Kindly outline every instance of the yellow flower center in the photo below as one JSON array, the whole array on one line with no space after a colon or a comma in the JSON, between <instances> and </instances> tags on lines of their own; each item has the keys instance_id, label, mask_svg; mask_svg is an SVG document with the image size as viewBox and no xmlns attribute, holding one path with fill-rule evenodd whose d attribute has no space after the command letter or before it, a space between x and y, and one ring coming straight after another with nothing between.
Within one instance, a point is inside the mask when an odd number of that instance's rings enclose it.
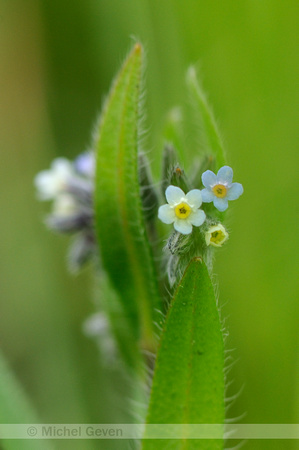
<instances>
[{"instance_id":1,"label":"yellow flower center","mask_svg":"<svg viewBox=\"0 0 299 450\"><path fill-rule=\"evenodd\" d=\"M211 242L217 245L221 244L223 240L225 240L226 237L222 230L217 230L211 233L210 242Z\"/></svg>"},{"instance_id":2,"label":"yellow flower center","mask_svg":"<svg viewBox=\"0 0 299 450\"><path fill-rule=\"evenodd\" d=\"M191 207L186 203L182 202L175 207L175 212L176 216L180 219L184 219L188 218L191 213Z\"/></svg>"},{"instance_id":3,"label":"yellow flower center","mask_svg":"<svg viewBox=\"0 0 299 450\"><path fill-rule=\"evenodd\" d=\"M220 184L216 184L212 189L213 193L219 198L223 198L225 197L227 193L227 189L224 185Z\"/></svg>"}]
</instances>

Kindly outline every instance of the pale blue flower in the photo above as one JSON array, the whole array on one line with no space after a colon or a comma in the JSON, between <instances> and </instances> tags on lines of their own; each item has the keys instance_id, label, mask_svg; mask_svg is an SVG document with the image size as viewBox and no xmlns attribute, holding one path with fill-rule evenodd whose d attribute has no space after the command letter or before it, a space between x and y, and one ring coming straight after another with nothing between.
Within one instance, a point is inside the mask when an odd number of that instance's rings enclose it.
<instances>
[{"instance_id":1,"label":"pale blue flower","mask_svg":"<svg viewBox=\"0 0 299 450\"><path fill-rule=\"evenodd\" d=\"M166 190L165 194L168 204L160 206L158 213L158 218L163 222L167 224L174 223L175 230L186 235L192 233L192 226L198 226L202 225L206 218L205 212L199 209L202 203L201 191L197 189L191 190L186 194L178 187L170 185Z\"/></svg>"},{"instance_id":2,"label":"pale blue flower","mask_svg":"<svg viewBox=\"0 0 299 450\"><path fill-rule=\"evenodd\" d=\"M217 175L210 170L205 171L202 175L202 181L205 188L201 192L203 202L208 203L213 202L215 207L221 212L225 211L228 207L228 200L237 200L243 192L243 186L239 183L232 183L233 175L233 170L228 166L224 166L218 170Z\"/></svg>"}]
</instances>

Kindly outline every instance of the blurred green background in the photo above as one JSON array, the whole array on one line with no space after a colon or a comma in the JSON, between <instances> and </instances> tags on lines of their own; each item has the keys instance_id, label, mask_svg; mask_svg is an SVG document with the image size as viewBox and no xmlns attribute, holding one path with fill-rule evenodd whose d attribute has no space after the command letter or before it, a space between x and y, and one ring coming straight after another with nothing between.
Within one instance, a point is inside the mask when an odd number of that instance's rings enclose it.
<instances>
[{"instance_id":1,"label":"blurred green background","mask_svg":"<svg viewBox=\"0 0 299 450\"><path fill-rule=\"evenodd\" d=\"M65 263L68 240L48 233L41 222L46 208L36 201L32 180L37 172L48 167L52 159L59 155L72 158L89 147L91 131L111 82L132 42L131 35L141 40L146 47L147 59L146 81L147 143L157 176L161 153L160 135L166 113L173 106L186 103L185 72L190 63L199 63L203 74L203 82L223 134L229 162L235 170L235 180L243 183L246 192L239 201L231 206L228 223L231 234L229 244L218 253L215 267L222 313L229 331L228 348L233 349L236 362L228 378L235 381L228 392L232 395L243 389L227 413L230 418L245 414L242 423L299 423L299 316L298 235L299 213L298 191L299 139L298 115L299 91L299 58L298 49L299 9L297 0L226 0L222 1L174 0L74 0L70 2L63 0L1 0L0 19L0 106L1 160L0 169L1 283L0 344L11 365L38 409L42 421L52 423L109 422L126 420L126 412L118 400L126 385L115 373L101 367L96 346L81 333L81 323L92 311L93 280L90 269L77 277L69 276ZM264 449L299 448L295 441L251 441L244 448ZM113 444L88 441L84 448L112 448ZM63 448L81 448L80 443L63 441ZM107 407L107 397L113 391L114 405Z\"/></svg>"}]
</instances>

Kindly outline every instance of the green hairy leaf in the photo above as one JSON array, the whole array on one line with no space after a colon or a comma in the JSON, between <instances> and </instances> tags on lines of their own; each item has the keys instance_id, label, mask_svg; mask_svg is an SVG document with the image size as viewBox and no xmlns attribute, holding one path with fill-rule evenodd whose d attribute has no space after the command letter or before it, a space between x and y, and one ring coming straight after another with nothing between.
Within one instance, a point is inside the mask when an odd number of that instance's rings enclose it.
<instances>
[{"instance_id":1,"label":"green hairy leaf","mask_svg":"<svg viewBox=\"0 0 299 450\"><path fill-rule=\"evenodd\" d=\"M223 340L217 305L213 288L207 268L200 258L194 258L190 263L185 272L175 294L167 316L164 330L158 352L147 420L147 424L224 424L224 355ZM201 441L181 439L171 441L144 439L143 444L143 450L170 448L175 449L221 449L223 445L222 440L211 440ZM150 432L146 429L145 436Z\"/></svg>"},{"instance_id":2,"label":"green hairy leaf","mask_svg":"<svg viewBox=\"0 0 299 450\"><path fill-rule=\"evenodd\" d=\"M34 424L39 423L39 421L32 406L27 398L25 393L12 372L10 370L6 362L2 353L0 353L0 423L5 424ZM47 441L41 440L22 440L9 439L0 441L0 448L4 450L49 450L53 448Z\"/></svg>"},{"instance_id":3,"label":"green hairy leaf","mask_svg":"<svg viewBox=\"0 0 299 450\"><path fill-rule=\"evenodd\" d=\"M152 350L154 346L153 331L153 319L154 309L159 305L159 299L152 255L146 233L142 208L140 189L138 181L138 132L139 110L142 70L142 61L143 51L141 45L137 43L126 60L112 87L102 114L97 145L96 191L95 195L96 229L103 265L117 290L123 303L124 314L130 325L135 340L141 343L144 348Z\"/></svg>"},{"instance_id":4,"label":"green hairy leaf","mask_svg":"<svg viewBox=\"0 0 299 450\"><path fill-rule=\"evenodd\" d=\"M111 331L110 331L117 344L117 347L122 356L129 366L132 367L136 365L136 362L141 362L139 357L138 344L135 340L125 316L123 303L118 293L114 288L107 274L103 272L97 279L97 287L99 302L99 310L103 310L109 319Z\"/></svg>"},{"instance_id":5,"label":"green hairy leaf","mask_svg":"<svg viewBox=\"0 0 299 450\"><path fill-rule=\"evenodd\" d=\"M216 158L216 165L215 169L217 170L226 163L223 145L216 121L203 91L197 78L195 67L190 67L187 73L187 85L189 89L190 95L195 108L196 118L200 134L200 138L203 142L203 144L206 153L209 153Z\"/></svg>"}]
</instances>

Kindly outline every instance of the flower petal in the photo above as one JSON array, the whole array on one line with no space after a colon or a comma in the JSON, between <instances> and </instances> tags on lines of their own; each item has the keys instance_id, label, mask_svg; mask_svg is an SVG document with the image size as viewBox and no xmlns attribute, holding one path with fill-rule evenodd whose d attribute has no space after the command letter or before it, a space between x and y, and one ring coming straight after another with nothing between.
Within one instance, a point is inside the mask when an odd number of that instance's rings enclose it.
<instances>
[{"instance_id":1,"label":"flower petal","mask_svg":"<svg viewBox=\"0 0 299 450\"><path fill-rule=\"evenodd\" d=\"M213 192L209 189L203 189L201 192L202 200L204 203L208 203L212 202L215 196L214 196Z\"/></svg>"},{"instance_id":2,"label":"flower petal","mask_svg":"<svg viewBox=\"0 0 299 450\"><path fill-rule=\"evenodd\" d=\"M189 219L192 225L197 226L199 226L203 224L206 218L206 215L204 211L202 210L198 210L191 215L190 215Z\"/></svg>"},{"instance_id":3,"label":"flower petal","mask_svg":"<svg viewBox=\"0 0 299 450\"><path fill-rule=\"evenodd\" d=\"M243 188L242 184L238 183L232 183L232 184L229 189L226 198L229 200L235 200L239 198L239 196L243 194Z\"/></svg>"},{"instance_id":4,"label":"flower petal","mask_svg":"<svg viewBox=\"0 0 299 450\"><path fill-rule=\"evenodd\" d=\"M186 198L187 200L189 205L194 208L198 208L200 207L202 203L202 199L201 192L199 189L193 189L187 193Z\"/></svg>"},{"instance_id":5,"label":"flower petal","mask_svg":"<svg viewBox=\"0 0 299 450\"><path fill-rule=\"evenodd\" d=\"M170 224L174 222L175 218L175 213L173 208L172 208L167 204L160 206L158 212L158 217L163 223Z\"/></svg>"},{"instance_id":6,"label":"flower petal","mask_svg":"<svg viewBox=\"0 0 299 450\"><path fill-rule=\"evenodd\" d=\"M77 171L80 174L90 177L94 176L95 170L95 157L94 153L90 152L86 152L81 154L76 158L75 163L75 167Z\"/></svg>"},{"instance_id":7,"label":"flower petal","mask_svg":"<svg viewBox=\"0 0 299 450\"><path fill-rule=\"evenodd\" d=\"M171 185L166 189L165 195L166 195L167 202L172 206L173 206L180 203L185 197L185 193L178 187Z\"/></svg>"},{"instance_id":8,"label":"flower petal","mask_svg":"<svg viewBox=\"0 0 299 450\"><path fill-rule=\"evenodd\" d=\"M216 184L217 182L217 178L215 174L215 173L210 170L206 170L202 175L202 181L204 186L206 187L210 187Z\"/></svg>"},{"instance_id":9,"label":"flower petal","mask_svg":"<svg viewBox=\"0 0 299 450\"><path fill-rule=\"evenodd\" d=\"M53 209L53 214L56 216L64 216L64 217L73 215L75 213L79 212L79 206L77 202L76 201L75 197L69 194L62 193L62 194L56 196L54 200Z\"/></svg>"},{"instance_id":10,"label":"flower petal","mask_svg":"<svg viewBox=\"0 0 299 450\"><path fill-rule=\"evenodd\" d=\"M215 196L213 200L214 206L221 212L225 211L228 207L228 202L227 198L219 198Z\"/></svg>"},{"instance_id":11,"label":"flower petal","mask_svg":"<svg viewBox=\"0 0 299 450\"><path fill-rule=\"evenodd\" d=\"M39 198L42 200L49 200L53 198L55 194L55 180L52 174L50 170L45 170L40 172L35 176L34 181L35 186L37 189Z\"/></svg>"},{"instance_id":12,"label":"flower petal","mask_svg":"<svg viewBox=\"0 0 299 450\"><path fill-rule=\"evenodd\" d=\"M184 219L176 219L174 223L174 226L175 230L185 235L190 234L192 231L192 226L190 222Z\"/></svg>"},{"instance_id":13,"label":"flower petal","mask_svg":"<svg viewBox=\"0 0 299 450\"><path fill-rule=\"evenodd\" d=\"M66 177L71 175L73 171L73 166L71 162L66 158L60 157L55 159L54 159L51 166L51 171L56 174L63 177L66 176Z\"/></svg>"},{"instance_id":14,"label":"flower petal","mask_svg":"<svg viewBox=\"0 0 299 450\"><path fill-rule=\"evenodd\" d=\"M219 182L225 184L230 184L232 183L233 175L233 171L231 167L227 166L222 166L224 167L220 168L217 174L217 182Z\"/></svg>"}]
</instances>

